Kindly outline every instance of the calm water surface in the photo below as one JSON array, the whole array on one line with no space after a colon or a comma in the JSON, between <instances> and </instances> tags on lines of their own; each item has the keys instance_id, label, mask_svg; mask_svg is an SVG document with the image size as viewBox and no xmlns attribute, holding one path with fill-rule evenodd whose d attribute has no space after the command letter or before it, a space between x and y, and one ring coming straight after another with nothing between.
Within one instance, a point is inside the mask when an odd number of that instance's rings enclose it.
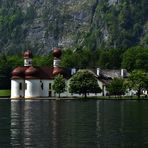
<instances>
[{"instance_id":1,"label":"calm water surface","mask_svg":"<svg viewBox=\"0 0 148 148\"><path fill-rule=\"evenodd\" d=\"M148 148L148 101L108 101L61 101L42 100L30 101L20 101L0 100L0 148L24 148L22 147L31 148Z\"/></svg>"}]
</instances>

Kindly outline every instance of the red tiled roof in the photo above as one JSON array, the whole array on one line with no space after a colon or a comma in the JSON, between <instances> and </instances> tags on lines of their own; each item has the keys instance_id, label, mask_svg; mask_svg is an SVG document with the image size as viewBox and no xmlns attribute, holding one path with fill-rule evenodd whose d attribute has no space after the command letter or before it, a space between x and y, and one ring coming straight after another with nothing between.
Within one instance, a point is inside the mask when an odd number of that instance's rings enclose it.
<instances>
[{"instance_id":1,"label":"red tiled roof","mask_svg":"<svg viewBox=\"0 0 148 148\"><path fill-rule=\"evenodd\" d=\"M52 79L53 77L53 73L52 75L53 71L53 67L49 68L51 67L40 67L39 70L39 74L41 79Z\"/></svg>"},{"instance_id":2,"label":"red tiled roof","mask_svg":"<svg viewBox=\"0 0 148 148\"><path fill-rule=\"evenodd\" d=\"M26 77L25 76L25 72L28 67L16 67L12 72L12 79L17 79Z\"/></svg>"},{"instance_id":3,"label":"red tiled roof","mask_svg":"<svg viewBox=\"0 0 148 148\"><path fill-rule=\"evenodd\" d=\"M39 78L40 77L39 74L40 70L39 72L39 68L31 66L27 69L26 68L25 74L25 78L28 78L26 79L31 78Z\"/></svg>"},{"instance_id":4,"label":"red tiled roof","mask_svg":"<svg viewBox=\"0 0 148 148\"><path fill-rule=\"evenodd\" d=\"M53 74L52 72L53 76L55 76L59 74L63 74L64 73L63 69L58 67L54 67L53 70Z\"/></svg>"},{"instance_id":5,"label":"red tiled roof","mask_svg":"<svg viewBox=\"0 0 148 148\"><path fill-rule=\"evenodd\" d=\"M55 76L59 74L63 75L65 79L66 78L69 78L70 76L70 71L67 69L60 68L56 67L57 68L51 67L32 67L34 66L27 67L23 66L25 67L19 67L15 68L12 72L12 79L22 78L25 79L23 78L30 79L53 79L54 77Z\"/></svg>"},{"instance_id":6,"label":"red tiled roof","mask_svg":"<svg viewBox=\"0 0 148 148\"><path fill-rule=\"evenodd\" d=\"M24 52L23 57L27 59L29 58L33 58L33 54L32 54L31 50L28 50Z\"/></svg>"}]
</instances>

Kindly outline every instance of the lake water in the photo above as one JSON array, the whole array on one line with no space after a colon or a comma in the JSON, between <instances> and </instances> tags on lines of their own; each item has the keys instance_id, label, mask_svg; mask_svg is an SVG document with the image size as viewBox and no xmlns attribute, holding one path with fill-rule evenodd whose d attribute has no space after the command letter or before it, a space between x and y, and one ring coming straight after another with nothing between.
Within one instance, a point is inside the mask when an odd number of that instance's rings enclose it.
<instances>
[{"instance_id":1,"label":"lake water","mask_svg":"<svg viewBox=\"0 0 148 148\"><path fill-rule=\"evenodd\" d=\"M43 148L148 148L148 101L140 100L141 101L132 100L120 101L112 100L108 100L104 101L98 100L83 101L77 100L66 101L60 100L61 101L51 100L17 101L4 100L0 100L0 148Z\"/></svg>"}]
</instances>

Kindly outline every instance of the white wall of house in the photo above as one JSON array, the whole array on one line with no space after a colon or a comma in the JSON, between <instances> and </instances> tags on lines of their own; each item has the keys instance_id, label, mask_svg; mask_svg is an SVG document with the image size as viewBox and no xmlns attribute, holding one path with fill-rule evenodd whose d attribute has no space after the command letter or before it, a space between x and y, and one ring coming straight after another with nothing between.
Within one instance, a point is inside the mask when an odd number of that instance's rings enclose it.
<instances>
[{"instance_id":1,"label":"white wall of house","mask_svg":"<svg viewBox=\"0 0 148 148\"><path fill-rule=\"evenodd\" d=\"M107 94L106 85L102 82L98 80L99 87L100 87L102 91L103 92L99 93L99 96L104 96L102 95L106 96Z\"/></svg>"},{"instance_id":2,"label":"white wall of house","mask_svg":"<svg viewBox=\"0 0 148 148\"><path fill-rule=\"evenodd\" d=\"M20 98L24 97L24 80L22 79L12 79L11 82L11 98Z\"/></svg>"},{"instance_id":3,"label":"white wall of house","mask_svg":"<svg viewBox=\"0 0 148 148\"><path fill-rule=\"evenodd\" d=\"M25 98L31 98L40 97L40 93L41 87L40 80L38 79L27 79L29 80L25 80L25 86L26 84L25 93Z\"/></svg>"},{"instance_id":4,"label":"white wall of house","mask_svg":"<svg viewBox=\"0 0 148 148\"><path fill-rule=\"evenodd\" d=\"M43 86L39 88L41 89L40 92L40 96L43 97L49 97L50 96L49 92L50 93L51 90L51 95L52 97L53 95L52 85L53 81L51 80L47 80L43 79L45 80L40 80L40 83L42 84L39 84ZM43 89L42 90L42 88L43 88Z\"/></svg>"},{"instance_id":5,"label":"white wall of house","mask_svg":"<svg viewBox=\"0 0 148 148\"><path fill-rule=\"evenodd\" d=\"M25 80L21 79L14 79L12 80L11 81L11 98L22 98L20 97L29 98L34 98L38 97L42 98L49 97L58 97L58 94L55 93L52 87L54 80L42 79L29 79ZM78 94L72 93L74 94L69 93L69 90L68 86L69 84L69 80L65 80L66 82L66 87L67 85L65 92L61 93L60 96L63 97L77 97L82 96L82 94ZM102 89L104 89L104 95L106 96L107 91L106 90L106 85L105 87L101 81L98 81L99 87ZM101 93L96 93L98 94L93 93L89 93L88 96L101 96L103 95L102 91ZM20 83L22 86L21 90L20 88Z\"/></svg>"},{"instance_id":6,"label":"white wall of house","mask_svg":"<svg viewBox=\"0 0 148 148\"><path fill-rule=\"evenodd\" d=\"M148 91L147 90L143 90L143 94L146 95L148 95Z\"/></svg>"},{"instance_id":7,"label":"white wall of house","mask_svg":"<svg viewBox=\"0 0 148 148\"><path fill-rule=\"evenodd\" d=\"M134 89L131 90L127 89L125 95L126 96L135 96L137 92L138 91L132 90Z\"/></svg>"}]
</instances>

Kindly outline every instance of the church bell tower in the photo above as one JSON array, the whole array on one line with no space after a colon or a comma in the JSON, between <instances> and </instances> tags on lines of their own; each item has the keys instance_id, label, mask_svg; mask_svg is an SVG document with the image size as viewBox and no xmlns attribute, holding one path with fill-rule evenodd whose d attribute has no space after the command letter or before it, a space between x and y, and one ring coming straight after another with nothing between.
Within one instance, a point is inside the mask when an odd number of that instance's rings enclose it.
<instances>
[{"instance_id":1,"label":"church bell tower","mask_svg":"<svg viewBox=\"0 0 148 148\"><path fill-rule=\"evenodd\" d=\"M24 57L24 66L32 66L32 60L33 56L31 51L30 50L26 50L28 51L25 51L23 55Z\"/></svg>"}]
</instances>

